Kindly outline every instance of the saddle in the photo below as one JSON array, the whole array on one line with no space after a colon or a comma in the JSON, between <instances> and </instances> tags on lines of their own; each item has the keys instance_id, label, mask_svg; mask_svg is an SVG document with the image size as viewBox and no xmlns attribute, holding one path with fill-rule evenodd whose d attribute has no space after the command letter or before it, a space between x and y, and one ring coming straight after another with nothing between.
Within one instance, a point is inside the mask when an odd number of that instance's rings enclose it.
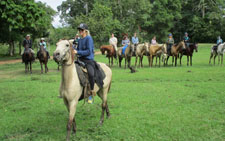
<instances>
[{"instance_id":1,"label":"saddle","mask_svg":"<svg viewBox=\"0 0 225 141\"><path fill-rule=\"evenodd\" d=\"M212 48L212 51L213 49L216 53L217 51L218 46L216 45L215 44Z\"/></svg>"},{"instance_id":2,"label":"saddle","mask_svg":"<svg viewBox=\"0 0 225 141\"><path fill-rule=\"evenodd\" d=\"M85 98L88 98L91 94L90 90L90 85L88 77L88 72L86 68L86 64L83 62L79 60L77 60L76 62L75 60L75 65L80 83L83 88L82 94L80 98L79 97L79 101ZM98 62L95 62L95 69L94 67L95 71L94 77L95 83L99 86L97 87L102 88L104 84L103 81L106 76L104 72L100 66L100 65L96 63Z\"/></svg>"}]
</instances>

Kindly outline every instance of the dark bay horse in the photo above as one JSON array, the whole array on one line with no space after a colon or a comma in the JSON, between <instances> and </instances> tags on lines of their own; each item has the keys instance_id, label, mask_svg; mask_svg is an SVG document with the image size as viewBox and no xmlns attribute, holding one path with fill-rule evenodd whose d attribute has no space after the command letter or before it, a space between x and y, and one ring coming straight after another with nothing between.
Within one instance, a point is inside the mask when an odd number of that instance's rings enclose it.
<instances>
[{"instance_id":1,"label":"dark bay horse","mask_svg":"<svg viewBox=\"0 0 225 141\"><path fill-rule=\"evenodd\" d=\"M44 46L40 46L40 49L37 54L37 59L38 57L41 67L41 73L43 73L43 63L45 66L45 73L49 72L48 71L47 62L48 64L48 57L47 52L44 48Z\"/></svg>"},{"instance_id":2,"label":"dark bay horse","mask_svg":"<svg viewBox=\"0 0 225 141\"><path fill-rule=\"evenodd\" d=\"M100 48L100 50L103 56L104 54L105 56L105 52L107 52L106 57L108 57L109 62L109 66L113 66L113 59L114 57L117 61L117 55L115 50L113 46L111 45L102 45ZM110 61L111 59L111 63L110 65Z\"/></svg>"},{"instance_id":3,"label":"dark bay horse","mask_svg":"<svg viewBox=\"0 0 225 141\"><path fill-rule=\"evenodd\" d=\"M25 62L25 72L26 74L29 70L31 74L32 72L32 64L35 60L34 54L32 53L30 48L27 46L29 45L25 46L25 48L24 52L22 56L22 60L24 64Z\"/></svg>"},{"instance_id":4,"label":"dark bay horse","mask_svg":"<svg viewBox=\"0 0 225 141\"><path fill-rule=\"evenodd\" d=\"M132 55L133 51L132 53L132 48L130 44L129 44L127 48L126 47L124 55L122 52L123 47L118 48L117 55L118 53L119 61L119 67L121 67L121 63L123 59L124 57L125 59L125 70L126 68L127 65L126 65L128 61L128 67L130 67L130 63Z\"/></svg>"},{"instance_id":5,"label":"dark bay horse","mask_svg":"<svg viewBox=\"0 0 225 141\"><path fill-rule=\"evenodd\" d=\"M192 67L192 58L194 50L196 51L194 52L198 52L198 44L196 43L190 43L188 48L187 46L185 49L183 49L181 48L179 52L180 52L180 65L182 65L181 59L182 61L182 56L185 55L187 56L187 66L189 66L189 56L190 58L190 64Z\"/></svg>"}]
</instances>

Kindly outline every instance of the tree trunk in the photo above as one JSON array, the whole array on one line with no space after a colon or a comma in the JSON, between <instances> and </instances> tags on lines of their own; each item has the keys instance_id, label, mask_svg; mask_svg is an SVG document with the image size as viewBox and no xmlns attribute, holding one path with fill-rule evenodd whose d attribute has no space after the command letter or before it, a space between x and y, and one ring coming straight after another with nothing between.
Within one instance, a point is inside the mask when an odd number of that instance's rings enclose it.
<instances>
[{"instance_id":1,"label":"tree trunk","mask_svg":"<svg viewBox=\"0 0 225 141\"><path fill-rule=\"evenodd\" d=\"M19 42L19 55L21 55L21 50L22 42Z\"/></svg>"},{"instance_id":2,"label":"tree trunk","mask_svg":"<svg viewBox=\"0 0 225 141\"><path fill-rule=\"evenodd\" d=\"M14 47L13 42L14 41L10 41L9 44L9 52L10 56L11 56L15 55L13 53L13 47L14 49L13 45Z\"/></svg>"}]
</instances>

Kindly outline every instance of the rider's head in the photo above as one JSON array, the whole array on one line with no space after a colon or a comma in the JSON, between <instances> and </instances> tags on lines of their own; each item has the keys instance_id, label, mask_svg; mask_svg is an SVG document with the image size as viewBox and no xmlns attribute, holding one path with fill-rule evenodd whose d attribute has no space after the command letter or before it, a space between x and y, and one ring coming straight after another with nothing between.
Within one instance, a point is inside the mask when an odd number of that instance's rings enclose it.
<instances>
[{"instance_id":1,"label":"rider's head","mask_svg":"<svg viewBox=\"0 0 225 141\"><path fill-rule=\"evenodd\" d=\"M172 33L169 33L168 37L169 35L169 38L172 38Z\"/></svg>"},{"instance_id":2,"label":"rider's head","mask_svg":"<svg viewBox=\"0 0 225 141\"><path fill-rule=\"evenodd\" d=\"M219 40L222 38L219 36L216 38Z\"/></svg>"},{"instance_id":3,"label":"rider's head","mask_svg":"<svg viewBox=\"0 0 225 141\"><path fill-rule=\"evenodd\" d=\"M41 42L42 42L46 39L43 38L41 38Z\"/></svg>"},{"instance_id":4,"label":"rider's head","mask_svg":"<svg viewBox=\"0 0 225 141\"><path fill-rule=\"evenodd\" d=\"M30 35L28 33L26 36L27 41L28 40L30 39Z\"/></svg>"},{"instance_id":5,"label":"rider's head","mask_svg":"<svg viewBox=\"0 0 225 141\"><path fill-rule=\"evenodd\" d=\"M136 37L136 31L134 34L134 37Z\"/></svg>"},{"instance_id":6,"label":"rider's head","mask_svg":"<svg viewBox=\"0 0 225 141\"><path fill-rule=\"evenodd\" d=\"M88 27L85 23L81 23L77 28L79 30L79 34L83 37L84 37L90 34L88 28Z\"/></svg>"},{"instance_id":7,"label":"rider's head","mask_svg":"<svg viewBox=\"0 0 225 141\"><path fill-rule=\"evenodd\" d=\"M113 34L112 32L111 37L114 37L114 33Z\"/></svg>"},{"instance_id":8,"label":"rider's head","mask_svg":"<svg viewBox=\"0 0 225 141\"><path fill-rule=\"evenodd\" d=\"M185 32L185 36L188 36L188 34L189 33Z\"/></svg>"}]
</instances>

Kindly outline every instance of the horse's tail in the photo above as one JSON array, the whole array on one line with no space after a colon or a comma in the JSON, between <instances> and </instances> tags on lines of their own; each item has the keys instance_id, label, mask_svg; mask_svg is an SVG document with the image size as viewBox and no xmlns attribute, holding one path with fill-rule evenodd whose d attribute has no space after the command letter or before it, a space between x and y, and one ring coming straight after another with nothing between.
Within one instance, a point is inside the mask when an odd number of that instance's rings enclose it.
<instances>
[{"instance_id":1,"label":"horse's tail","mask_svg":"<svg viewBox=\"0 0 225 141\"><path fill-rule=\"evenodd\" d=\"M108 93L110 90L111 86L111 82L110 80L109 88L108 89Z\"/></svg>"}]
</instances>

